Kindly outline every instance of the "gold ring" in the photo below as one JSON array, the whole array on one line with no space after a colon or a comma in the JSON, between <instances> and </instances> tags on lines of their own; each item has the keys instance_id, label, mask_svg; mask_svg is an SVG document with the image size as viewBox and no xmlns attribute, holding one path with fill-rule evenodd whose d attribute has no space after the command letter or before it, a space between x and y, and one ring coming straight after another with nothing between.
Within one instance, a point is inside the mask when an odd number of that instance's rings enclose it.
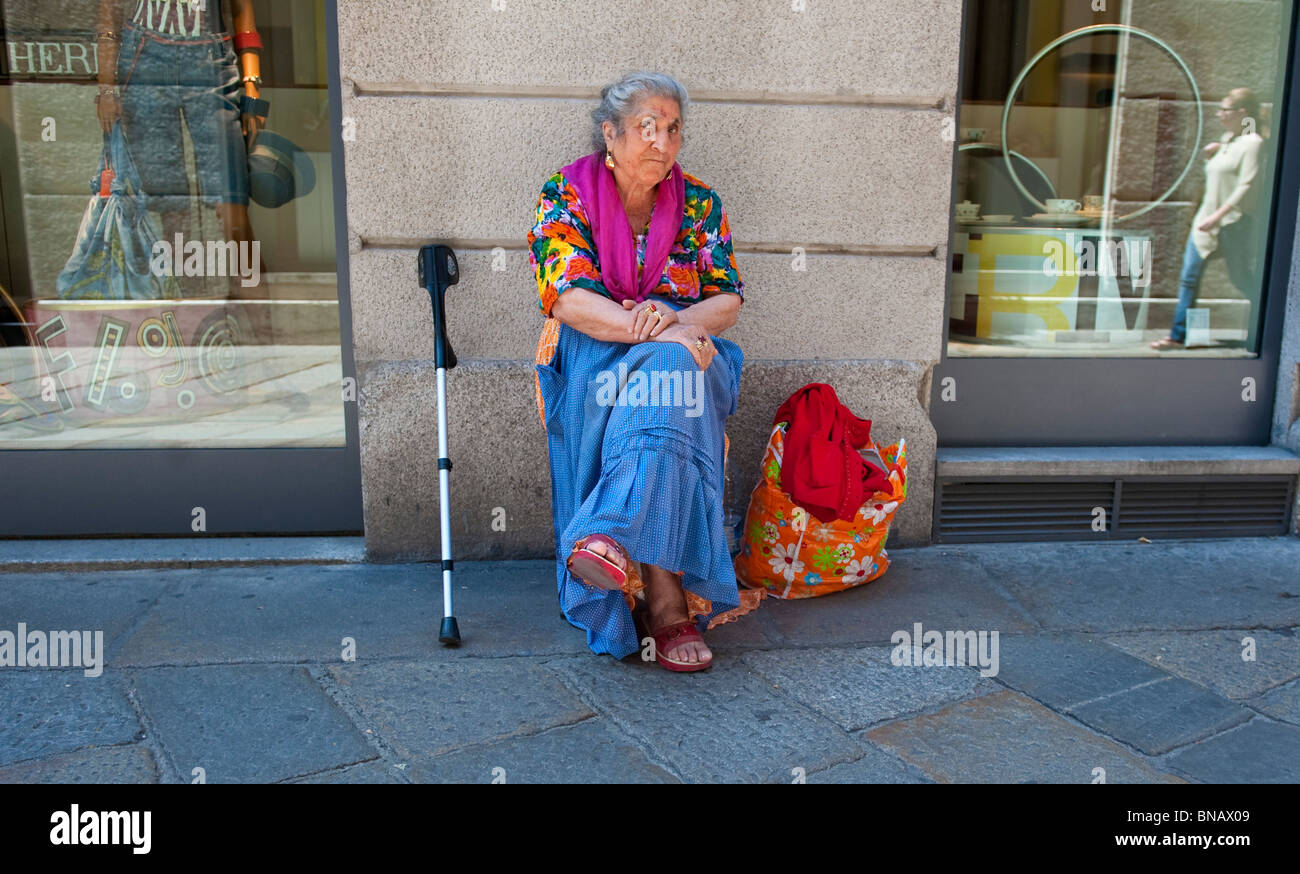
<instances>
[{"instance_id":1,"label":"gold ring","mask_svg":"<svg viewBox=\"0 0 1300 874\"><path fill-rule=\"evenodd\" d=\"M698 337L695 345L697 349L701 350L705 350L705 338L702 336Z\"/></svg>"}]
</instances>

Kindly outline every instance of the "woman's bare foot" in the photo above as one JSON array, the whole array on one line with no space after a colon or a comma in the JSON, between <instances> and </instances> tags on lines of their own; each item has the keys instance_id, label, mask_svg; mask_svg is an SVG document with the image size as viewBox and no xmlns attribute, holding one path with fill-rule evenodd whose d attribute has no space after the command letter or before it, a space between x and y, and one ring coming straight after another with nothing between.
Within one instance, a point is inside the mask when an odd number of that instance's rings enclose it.
<instances>
[{"instance_id":1,"label":"woman's bare foot","mask_svg":"<svg viewBox=\"0 0 1300 874\"><path fill-rule=\"evenodd\" d=\"M646 586L646 604L649 615L648 622L651 631L684 621L688 618L686 601L680 578L677 574L657 566L642 563L642 576ZM693 664L710 661L712 653L702 642L688 642L677 645L664 654L677 660Z\"/></svg>"}]
</instances>

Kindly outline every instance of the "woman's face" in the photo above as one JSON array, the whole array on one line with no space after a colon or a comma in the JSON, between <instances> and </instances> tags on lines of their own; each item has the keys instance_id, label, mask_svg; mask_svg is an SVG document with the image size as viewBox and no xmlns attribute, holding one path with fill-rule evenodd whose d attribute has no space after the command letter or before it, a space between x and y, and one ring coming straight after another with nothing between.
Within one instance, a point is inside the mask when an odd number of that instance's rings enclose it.
<instances>
[{"instance_id":1,"label":"woman's face","mask_svg":"<svg viewBox=\"0 0 1300 874\"><path fill-rule=\"evenodd\" d=\"M1240 132L1245 115L1244 109L1233 106L1233 101L1229 98L1225 98L1221 103L1217 113L1219 120L1226 131L1236 134Z\"/></svg>"},{"instance_id":2,"label":"woman's face","mask_svg":"<svg viewBox=\"0 0 1300 874\"><path fill-rule=\"evenodd\" d=\"M682 123L679 103L671 98L652 96L643 100L625 121L625 131L618 137L612 123L606 121L603 126L607 147L613 154L616 175L632 183L647 187L657 184L670 172L682 142Z\"/></svg>"}]
</instances>

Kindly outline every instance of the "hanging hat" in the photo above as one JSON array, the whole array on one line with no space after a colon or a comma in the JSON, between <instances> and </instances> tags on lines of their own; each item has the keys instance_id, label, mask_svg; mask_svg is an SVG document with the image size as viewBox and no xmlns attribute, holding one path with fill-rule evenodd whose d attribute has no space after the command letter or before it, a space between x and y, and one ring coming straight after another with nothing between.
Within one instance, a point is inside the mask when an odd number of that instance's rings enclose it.
<instances>
[{"instance_id":1,"label":"hanging hat","mask_svg":"<svg viewBox=\"0 0 1300 874\"><path fill-rule=\"evenodd\" d=\"M254 148L249 156L250 199L262 207L277 208L297 197L305 196L313 190L316 183L315 169L309 156L296 145L282 136L269 131L265 130L258 133Z\"/></svg>"}]
</instances>

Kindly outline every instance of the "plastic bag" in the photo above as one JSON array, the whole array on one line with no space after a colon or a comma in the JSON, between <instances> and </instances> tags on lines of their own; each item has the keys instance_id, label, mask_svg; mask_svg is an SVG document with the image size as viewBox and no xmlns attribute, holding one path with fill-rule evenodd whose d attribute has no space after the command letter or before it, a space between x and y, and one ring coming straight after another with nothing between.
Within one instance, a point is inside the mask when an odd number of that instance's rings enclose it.
<instances>
[{"instance_id":1,"label":"plastic bag","mask_svg":"<svg viewBox=\"0 0 1300 874\"><path fill-rule=\"evenodd\" d=\"M179 287L173 276L155 275L151 269L152 250L162 234L158 220L149 213L136 166L130 156L119 120L107 136L98 171L90 182L92 197L84 214L77 236L74 251L56 280L56 294L59 299L152 300L180 297Z\"/></svg>"},{"instance_id":2,"label":"plastic bag","mask_svg":"<svg viewBox=\"0 0 1300 874\"><path fill-rule=\"evenodd\" d=\"M892 521L907 495L907 463L904 439L879 451L874 441L860 449L873 464L880 460L888 473L889 491L877 491L859 510L853 521L836 519L825 524L794 502L779 484L787 421L774 426L763 458L763 476L752 493L744 524L741 549L733 561L736 578L749 588L766 589L769 595L783 599L809 598L853 588L880 577L890 566L885 546Z\"/></svg>"}]
</instances>

